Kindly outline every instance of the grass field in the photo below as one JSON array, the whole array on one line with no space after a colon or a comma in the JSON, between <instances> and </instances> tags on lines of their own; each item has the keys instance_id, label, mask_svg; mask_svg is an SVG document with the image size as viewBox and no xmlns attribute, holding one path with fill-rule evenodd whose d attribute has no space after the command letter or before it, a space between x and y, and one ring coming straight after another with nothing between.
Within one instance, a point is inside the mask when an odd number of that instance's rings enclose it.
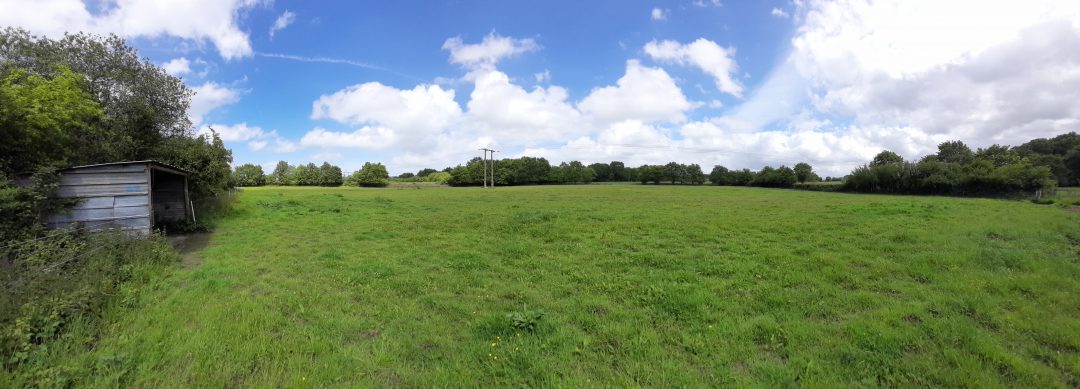
<instances>
[{"instance_id":1,"label":"grass field","mask_svg":"<svg viewBox=\"0 0 1080 389\"><path fill-rule=\"evenodd\" d=\"M245 188L234 211L219 221L198 265L147 275L133 285L139 298L110 308L102 334L75 333L38 363L71 367L80 385L189 387L263 386L555 386L578 387L643 386L985 386L1080 387L1080 213L1025 201L862 195L725 187L592 185L496 188L357 189L353 188Z\"/></svg>"}]
</instances>

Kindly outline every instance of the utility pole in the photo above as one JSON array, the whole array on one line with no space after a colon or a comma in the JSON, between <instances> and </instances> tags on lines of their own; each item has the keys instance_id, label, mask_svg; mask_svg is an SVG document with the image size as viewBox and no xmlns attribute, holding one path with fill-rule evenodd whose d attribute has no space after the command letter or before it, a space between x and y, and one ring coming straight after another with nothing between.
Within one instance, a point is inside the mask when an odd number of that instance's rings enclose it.
<instances>
[{"instance_id":1,"label":"utility pole","mask_svg":"<svg viewBox=\"0 0 1080 389\"><path fill-rule=\"evenodd\" d=\"M494 189L495 183L494 170L495 166L494 153L499 151L487 148L482 148L478 149L484 152L483 162L484 178L484 188L488 188L489 176L490 178L490 186ZM490 153L490 161L488 157Z\"/></svg>"}]
</instances>

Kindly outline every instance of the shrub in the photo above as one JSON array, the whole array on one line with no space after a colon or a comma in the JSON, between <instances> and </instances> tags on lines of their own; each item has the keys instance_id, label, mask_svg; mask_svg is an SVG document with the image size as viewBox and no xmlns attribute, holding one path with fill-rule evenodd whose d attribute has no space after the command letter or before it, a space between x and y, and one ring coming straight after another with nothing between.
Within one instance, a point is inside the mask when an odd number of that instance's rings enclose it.
<instances>
[{"instance_id":1,"label":"shrub","mask_svg":"<svg viewBox=\"0 0 1080 389\"><path fill-rule=\"evenodd\" d=\"M348 177L345 181L346 185L352 186L371 187L386 187L389 183L389 175L385 166L380 163L372 163L368 162L363 165L362 169L355 172Z\"/></svg>"},{"instance_id":2,"label":"shrub","mask_svg":"<svg viewBox=\"0 0 1080 389\"><path fill-rule=\"evenodd\" d=\"M42 238L17 243L4 253L10 266L0 273L0 282L5 287L4 296L0 301L0 350L6 358L0 362L7 371L18 370L32 376L41 376L34 368L26 369L19 367L36 359L35 355L49 352L49 342L61 337L73 321L94 318L100 315L105 306L118 296L124 296L120 288L141 266L159 266L177 262L178 257L161 235L153 235L147 239L129 236L117 231L86 233L78 227L52 231Z\"/></svg>"}]
</instances>

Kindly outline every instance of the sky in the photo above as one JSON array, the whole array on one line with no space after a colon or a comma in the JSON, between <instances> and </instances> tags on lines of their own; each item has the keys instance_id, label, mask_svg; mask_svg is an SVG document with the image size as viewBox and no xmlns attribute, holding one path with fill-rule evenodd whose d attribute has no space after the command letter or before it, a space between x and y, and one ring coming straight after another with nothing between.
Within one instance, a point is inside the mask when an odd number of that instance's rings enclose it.
<instances>
[{"instance_id":1,"label":"sky","mask_svg":"<svg viewBox=\"0 0 1080 389\"><path fill-rule=\"evenodd\" d=\"M195 132L217 131L234 154L234 164L255 163L271 169L278 160L300 163L328 161L352 172L368 161L385 163L392 174L457 165L479 155L481 146L498 149L497 157L538 156L552 161L623 162L630 166L674 161L751 169L808 162L822 175L843 175L886 148L912 160L935 151L937 143L960 139L971 146L1010 145L1080 129L1080 1L790 1L474 1L64 0L0 0L0 26L18 26L43 36L60 37L66 30L122 35L147 58L177 76L196 92L189 113Z\"/></svg>"}]
</instances>

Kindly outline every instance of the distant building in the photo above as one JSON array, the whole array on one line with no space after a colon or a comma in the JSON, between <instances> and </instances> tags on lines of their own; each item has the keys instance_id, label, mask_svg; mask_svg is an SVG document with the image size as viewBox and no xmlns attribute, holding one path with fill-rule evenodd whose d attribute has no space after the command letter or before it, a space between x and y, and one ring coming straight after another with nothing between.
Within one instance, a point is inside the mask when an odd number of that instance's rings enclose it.
<instances>
[{"instance_id":1,"label":"distant building","mask_svg":"<svg viewBox=\"0 0 1080 389\"><path fill-rule=\"evenodd\" d=\"M61 228L77 223L83 223L85 229L90 231L117 228L140 234L149 234L153 228L178 223L193 221L194 217L188 192L188 177L192 172L155 161L130 161L71 167L60 171L59 189L55 193L55 197L83 199L69 211L46 216L49 228Z\"/></svg>"}]
</instances>

